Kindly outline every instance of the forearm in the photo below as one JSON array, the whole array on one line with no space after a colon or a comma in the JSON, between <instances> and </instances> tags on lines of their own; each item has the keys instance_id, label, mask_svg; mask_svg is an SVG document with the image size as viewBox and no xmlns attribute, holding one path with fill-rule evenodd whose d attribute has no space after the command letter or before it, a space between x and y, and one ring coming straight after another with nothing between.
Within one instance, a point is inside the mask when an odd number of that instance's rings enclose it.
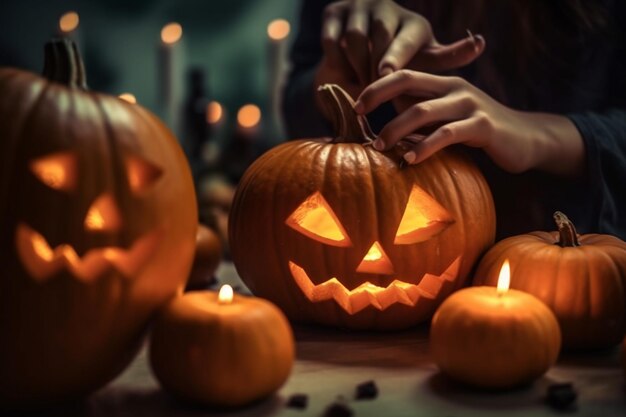
<instances>
[{"instance_id":1,"label":"forearm","mask_svg":"<svg viewBox=\"0 0 626 417\"><path fill-rule=\"evenodd\" d=\"M578 177L584 174L585 168L585 148L583 138L573 122L566 116L544 113L526 113L529 125L534 127L530 134L535 136L529 139L536 145L531 151L535 155L531 159L535 161L531 168L555 175L567 177Z\"/></svg>"}]
</instances>

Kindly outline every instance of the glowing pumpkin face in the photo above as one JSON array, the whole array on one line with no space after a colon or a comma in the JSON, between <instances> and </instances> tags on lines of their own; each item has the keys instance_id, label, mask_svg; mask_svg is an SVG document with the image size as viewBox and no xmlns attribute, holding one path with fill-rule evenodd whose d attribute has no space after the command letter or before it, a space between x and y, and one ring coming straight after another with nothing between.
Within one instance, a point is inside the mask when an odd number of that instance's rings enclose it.
<instances>
[{"instance_id":1,"label":"glowing pumpkin face","mask_svg":"<svg viewBox=\"0 0 626 417\"><path fill-rule=\"evenodd\" d=\"M0 95L8 99L0 101L0 211L0 332L8 343L0 343L0 407L28 407L73 400L98 388L117 374L132 358L153 312L183 288L190 268L194 250L197 216L193 183L186 160L175 138L157 118L144 109L116 98L84 90L78 82L63 85L19 70L0 69ZM50 74L62 76L63 69L72 71L79 59L65 42L52 44L47 64L54 66L56 60L70 59Z\"/></svg>"},{"instance_id":2,"label":"glowing pumpkin face","mask_svg":"<svg viewBox=\"0 0 626 417\"><path fill-rule=\"evenodd\" d=\"M84 218L72 219L83 243L82 247L74 246L74 242L63 242L65 229L54 228L60 232L59 245L51 247L46 237L23 220L18 223L16 229L16 245L18 256L24 268L34 280L44 281L53 277L61 271L66 270L77 279L84 282L90 282L115 269L128 279L133 279L152 255L158 246L163 233L158 225L135 239L131 237L129 246L125 248L109 244L101 247L100 242L104 238L117 238L123 230L123 217L116 199L111 191L95 192L83 191L89 194L94 194L94 198L86 207ZM52 190L67 194L69 204L74 203L72 196L77 190L77 186L80 179L77 155L71 151L65 151L37 158L27 164L31 174L40 182ZM141 198L163 174L162 169L138 156L126 156L125 161L126 193L133 198ZM106 166L99 168L106 170Z\"/></svg>"},{"instance_id":3,"label":"glowing pumpkin face","mask_svg":"<svg viewBox=\"0 0 626 417\"><path fill-rule=\"evenodd\" d=\"M394 279L387 286L371 283L370 278L378 276L385 276L393 278L395 274L394 264L381 245L376 239L363 255L352 276L356 277L358 286L354 288L346 287L346 282L354 281L344 276L341 280L334 277L320 283L313 282L305 270L294 261L289 261L289 267L295 281L308 299L313 302L318 302L332 299L349 314L354 314L371 305L378 310L384 310L394 303L401 303L412 307L416 305L419 299L425 296L437 297L444 288L444 281L453 282L457 279L461 256L457 257L439 277L428 273L416 284L398 278ZM427 241L441 232L454 222L448 211L419 187L415 184L411 191L393 241L393 245L408 245ZM354 245L330 206L319 192L315 192L300 205L288 218L286 224L302 234L322 243L332 246L349 248Z\"/></svg>"},{"instance_id":4,"label":"glowing pumpkin face","mask_svg":"<svg viewBox=\"0 0 626 417\"><path fill-rule=\"evenodd\" d=\"M324 91L336 106L330 110L335 116L336 138L292 141L273 148L253 163L240 181L229 217L229 241L233 260L240 276L255 294L269 299L282 308L291 319L355 328L390 329L407 327L429 319L437 307L449 293L462 286L476 260L493 241L495 232L494 207L487 184L477 168L466 158L452 151L440 152L418 165L403 168L394 154L383 154L368 146L371 136L365 120L355 116L350 98L336 86L327 86Z\"/></svg>"}]
</instances>

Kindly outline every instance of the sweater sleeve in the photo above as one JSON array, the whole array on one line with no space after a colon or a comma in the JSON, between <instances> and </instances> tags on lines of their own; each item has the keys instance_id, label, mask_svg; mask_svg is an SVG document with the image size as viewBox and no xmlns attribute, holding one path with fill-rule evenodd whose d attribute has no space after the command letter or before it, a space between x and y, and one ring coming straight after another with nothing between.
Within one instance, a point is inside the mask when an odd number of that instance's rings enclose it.
<instances>
[{"instance_id":1,"label":"sweater sleeve","mask_svg":"<svg viewBox=\"0 0 626 417\"><path fill-rule=\"evenodd\" d=\"M616 235L626 239L626 109L611 109L604 112L589 112L569 115L570 119L574 122L581 134L586 148L587 170L587 176L590 186L588 191L592 194L587 197L596 203L593 215L597 216L598 222L598 232Z\"/></svg>"}]
</instances>

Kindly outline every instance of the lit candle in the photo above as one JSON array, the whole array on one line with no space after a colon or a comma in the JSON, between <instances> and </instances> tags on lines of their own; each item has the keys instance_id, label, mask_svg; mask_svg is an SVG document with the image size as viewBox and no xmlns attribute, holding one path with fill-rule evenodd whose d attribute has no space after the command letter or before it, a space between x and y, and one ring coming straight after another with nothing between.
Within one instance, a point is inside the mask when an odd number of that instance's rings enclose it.
<instances>
[{"instance_id":1,"label":"lit candle","mask_svg":"<svg viewBox=\"0 0 626 417\"><path fill-rule=\"evenodd\" d=\"M280 107L281 100L280 99L285 77L285 72L287 65L287 39L290 32L290 25L288 21L284 19L275 19L267 26L268 41L268 80L269 92L268 90L269 102L269 108L271 112L271 134L279 136L283 133L282 113Z\"/></svg>"},{"instance_id":2,"label":"lit candle","mask_svg":"<svg viewBox=\"0 0 626 417\"><path fill-rule=\"evenodd\" d=\"M74 42L82 53L82 42L80 30L80 18L79 14L75 11L68 11L59 18L57 32L62 37L66 37L74 41Z\"/></svg>"},{"instance_id":3,"label":"lit candle","mask_svg":"<svg viewBox=\"0 0 626 417\"><path fill-rule=\"evenodd\" d=\"M160 42L158 52L159 92L159 97L162 116L167 125L177 136L180 132L180 116L183 99L183 93L184 49L182 39L183 31L182 27L179 23L174 22L166 24L162 29L160 36Z\"/></svg>"},{"instance_id":4,"label":"lit candle","mask_svg":"<svg viewBox=\"0 0 626 417\"><path fill-rule=\"evenodd\" d=\"M223 285L219 292L193 291L174 299L163 311L155 322L151 338L150 359L155 375L165 389L177 396L210 405L225 407L243 406L273 393L285 382L291 371L295 351L292 331L283 313L271 303L263 299L235 294L229 285Z\"/></svg>"},{"instance_id":5,"label":"lit candle","mask_svg":"<svg viewBox=\"0 0 626 417\"><path fill-rule=\"evenodd\" d=\"M473 386L491 389L506 389L529 383L544 374L556 361L561 346L561 335L557 320L551 310L537 298L525 292L509 289L510 272L507 260L501 269L497 288L482 286L463 289L453 294L443 302L433 317L430 336L431 352L440 369L454 379Z\"/></svg>"}]
</instances>

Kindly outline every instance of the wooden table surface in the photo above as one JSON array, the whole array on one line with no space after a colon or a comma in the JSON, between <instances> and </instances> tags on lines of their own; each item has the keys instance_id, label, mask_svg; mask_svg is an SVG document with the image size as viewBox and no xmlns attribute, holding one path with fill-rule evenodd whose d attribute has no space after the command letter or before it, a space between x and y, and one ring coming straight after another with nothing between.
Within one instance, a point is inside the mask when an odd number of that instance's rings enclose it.
<instances>
[{"instance_id":1,"label":"wooden table surface","mask_svg":"<svg viewBox=\"0 0 626 417\"><path fill-rule=\"evenodd\" d=\"M353 416L434 416L446 417L461 416L550 416L563 414L581 416L626 417L626 385L622 374L618 349L592 354L564 355L546 375L530 386L513 391L498 393L479 392L456 384L439 373L430 356L428 346L428 328L422 327L398 333L355 333L315 327L296 327L297 359L291 376L284 386L272 397L243 409L231 411L209 409L181 403L161 391L149 368L146 348L142 349L130 367L114 381L89 399L81 414L88 416L124 417L129 416L173 417L194 416L322 416L329 405L340 400L354 412ZM544 402L548 386L558 382L572 382L578 393L576 408L565 413L551 408ZM356 385L373 379L380 390L378 397L370 400L355 400ZM303 410L286 407L287 398L296 393L307 394L309 406ZM232 265L225 264L217 272L222 283L239 284Z\"/></svg>"}]
</instances>

